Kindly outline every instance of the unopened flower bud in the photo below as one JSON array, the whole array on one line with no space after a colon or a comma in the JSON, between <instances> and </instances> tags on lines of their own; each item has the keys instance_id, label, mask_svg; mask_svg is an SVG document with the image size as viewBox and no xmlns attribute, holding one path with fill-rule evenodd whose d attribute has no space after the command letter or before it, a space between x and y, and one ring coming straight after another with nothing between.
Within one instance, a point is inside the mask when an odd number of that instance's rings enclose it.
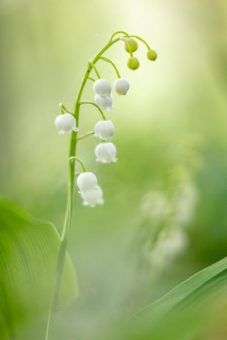
<instances>
[{"instance_id":1,"label":"unopened flower bud","mask_svg":"<svg viewBox=\"0 0 227 340\"><path fill-rule=\"evenodd\" d=\"M71 114L67 113L59 115L58 115L55 120L55 125L57 129L60 134L63 134L67 132L76 131L74 132L78 131L78 128L76 126L76 121L75 117Z\"/></svg>"},{"instance_id":2,"label":"unopened flower bud","mask_svg":"<svg viewBox=\"0 0 227 340\"><path fill-rule=\"evenodd\" d=\"M110 95L111 93L111 85L109 81L105 79L99 79L95 81L93 87L93 91L94 89L95 94L102 95L102 96L105 95Z\"/></svg>"},{"instance_id":3,"label":"unopened flower bud","mask_svg":"<svg viewBox=\"0 0 227 340\"><path fill-rule=\"evenodd\" d=\"M101 143L96 146L95 151L96 161L102 163L114 163L117 161L116 154L117 151L115 145L112 143Z\"/></svg>"},{"instance_id":4,"label":"unopened flower bud","mask_svg":"<svg viewBox=\"0 0 227 340\"><path fill-rule=\"evenodd\" d=\"M134 70L138 69L140 65L139 60L135 57L130 57L127 63L127 65L130 69Z\"/></svg>"},{"instance_id":5,"label":"unopened flower bud","mask_svg":"<svg viewBox=\"0 0 227 340\"><path fill-rule=\"evenodd\" d=\"M157 59L157 55L156 51L155 51L151 49L149 49L147 53L147 57L149 60L154 61Z\"/></svg>"},{"instance_id":6,"label":"unopened flower bud","mask_svg":"<svg viewBox=\"0 0 227 340\"><path fill-rule=\"evenodd\" d=\"M125 78L120 78L116 80L114 84L115 90L119 95L126 95L128 90L129 90L130 85L129 84L128 80L124 79Z\"/></svg>"},{"instance_id":7,"label":"unopened flower bud","mask_svg":"<svg viewBox=\"0 0 227 340\"><path fill-rule=\"evenodd\" d=\"M113 136L115 132L115 128L113 122L109 120L101 120L97 122L94 129L95 132L95 136L103 140L108 140L112 139Z\"/></svg>"},{"instance_id":8,"label":"unopened flower bud","mask_svg":"<svg viewBox=\"0 0 227 340\"><path fill-rule=\"evenodd\" d=\"M132 38L126 38L125 40L124 38L125 44L125 50L129 53L135 52L138 48L138 44L136 40Z\"/></svg>"},{"instance_id":9,"label":"unopened flower bud","mask_svg":"<svg viewBox=\"0 0 227 340\"><path fill-rule=\"evenodd\" d=\"M103 193L101 188L97 185L96 186L87 191L82 191L80 192L81 196L83 199L83 204L86 206L94 207L97 205L102 205L104 202L103 197Z\"/></svg>"},{"instance_id":10,"label":"unopened flower bud","mask_svg":"<svg viewBox=\"0 0 227 340\"><path fill-rule=\"evenodd\" d=\"M102 95L96 94L94 97L95 102L103 109L108 111L111 110L112 110L112 96L110 95Z\"/></svg>"},{"instance_id":11,"label":"unopened flower bud","mask_svg":"<svg viewBox=\"0 0 227 340\"><path fill-rule=\"evenodd\" d=\"M80 174L77 179L77 185L80 191L80 192L84 192L89 190L97 186L97 179L94 173L90 172L84 172Z\"/></svg>"}]
</instances>

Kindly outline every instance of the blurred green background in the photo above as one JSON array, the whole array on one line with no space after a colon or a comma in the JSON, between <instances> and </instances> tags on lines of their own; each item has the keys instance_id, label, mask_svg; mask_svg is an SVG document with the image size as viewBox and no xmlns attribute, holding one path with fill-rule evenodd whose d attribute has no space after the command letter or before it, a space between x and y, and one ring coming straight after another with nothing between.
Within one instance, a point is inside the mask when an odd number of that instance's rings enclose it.
<instances>
[{"instance_id":1,"label":"blurred green background","mask_svg":"<svg viewBox=\"0 0 227 340\"><path fill-rule=\"evenodd\" d=\"M139 308L155 299L191 274L226 255L227 243L227 120L226 116L227 102L227 4L225 0L208 1L150 0L113 1L47 0L1 0L0 7L1 77L0 81L1 115L0 153L1 157L1 194L16 202L34 215L54 222L57 228L61 230L65 207L66 197L68 135L62 136L57 134L54 124L59 102L63 102L67 107L72 108L87 63L106 42L114 31L121 30L144 37L158 53L158 60L154 63L147 61L145 48L141 45L137 55L142 65L136 72L126 68L127 56L121 42L106 54L116 62L122 75L130 81L131 87L126 98L114 96L114 110L107 115L116 125L118 131L114 140L117 146L119 160L116 165L104 166L95 163L93 138L88 139L79 145L79 155L85 162L88 169L95 172L104 191L105 205L94 209L83 207L80 197L76 194L74 213L69 248L77 273L81 296L60 314L56 329L59 339L107 339L114 320ZM94 109L86 107L81 110L81 132L90 131L99 116ZM100 71L103 77L114 81L115 76L109 65L100 65ZM84 98L92 99L92 91L90 85Z\"/></svg>"}]
</instances>

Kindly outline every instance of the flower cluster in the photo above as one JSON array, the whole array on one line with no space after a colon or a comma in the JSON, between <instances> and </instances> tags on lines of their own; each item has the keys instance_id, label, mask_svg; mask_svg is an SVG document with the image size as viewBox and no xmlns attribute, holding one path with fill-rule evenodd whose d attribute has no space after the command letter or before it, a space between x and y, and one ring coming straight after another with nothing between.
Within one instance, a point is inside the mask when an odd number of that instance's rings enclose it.
<instances>
[{"instance_id":1,"label":"flower cluster","mask_svg":"<svg viewBox=\"0 0 227 340\"><path fill-rule=\"evenodd\" d=\"M132 54L138 50L138 44L136 40L132 37L124 37L123 40L125 44L125 49L128 54L129 52L130 57L128 60L127 65L131 70L135 70L139 68L140 64L139 60ZM157 58L157 53L152 49L150 47L144 40L140 38L139 40L141 41L145 44L148 49L147 54L147 58L151 61L155 61Z\"/></svg>"},{"instance_id":2,"label":"flower cluster","mask_svg":"<svg viewBox=\"0 0 227 340\"><path fill-rule=\"evenodd\" d=\"M108 142L113 138L115 131L115 127L111 120L105 120L101 120L97 122L94 128L95 137L96 137L102 141L102 142L96 145L95 151L96 161L105 164L109 163L113 163L117 161L116 155L117 151L116 146L112 142ZM109 81L105 79L99 79L94 82L93 88L94 94L94 99L97 105L99 105L102 109L111 110L112 108L112 97L111 93L112 89L111 85ZM118 94L125 95L129 89L129 82L125 79L117 79L114 84L115 89Z\"/></svg>"},{"instance_id":3,"label":"flower cluster","mask_svg":"<svg viewBox=\"0 0 227 340\"><path fill-rule=\"evenodd\" d=\"M55 126L60 134L71 132L76 135L70 140L75 146L79 139L85 138L87 136L93 134L95 138L100 141L96 146L94 152L96 161L103 164L114 163L117 161L117 149L112 140L115 133L115 127L112 121L107 119L103 111L111 111L113 108L112 85L107 79L101 78L95 65L97 61L102 60L112 65L118 77L114 82L113 87L116 93L121 96L126 95L130 87L128 80L121 77L116 65L109 59L102 56L104 48L88 65L88 68L82 83L76 103L74 112L70 112L64 105L60 104L60 114L56 117ZM77 185L80 194L83 200L83 204L92 207L103 204L103 194L102 190L98 184L96 176L91 172L87 172L85 167L81 160L71 153L70 160L75 160L79 162L82 167L83 172L77 177ZM117 41L123 41L124 43L126 52L129 53L130 57L127 64L130 69L134 70L139 67L139 61L133 54L138 48L138 44L135 37L147 46L148 50L147 55L148 59L153 60L157 59L157 55L143 39L137 36L130 36L124 32L115 32L112 36L105 49ZM96 123L93 132L77 138L77 134L79 130L77 125L79 116L79 109L82 104L90 104L96 107L103 118ZM81 101L82 92L86 83L90 78L93 82L94 101ZM90 74L93 69L98 79L91 78ZM123 34L123 37L113 38L119 33ZM75 147L69 149L75 151Z\"/></svg>"},{"instance_id":4,"label":"flower cluster","mask_svg":"<svg viewBox=\"0 0 227 340\"><path fill-rule=\"evenodd\" d=\"M141 213L141 225L143 228L143 235L141 238L141 246L143 255L149 262L152 266L154 276L155 275L162 272L166 267L178 257L184 253L189 244L188 229L195 215L198 199L198 194L197 189L192 180L186 177L180 177L175 179L171 176L171 190L168 190L168 195L162 191L151 191L144 196L140 209ZM187 169L185 173L183 176L187 174ZM144 229L144 224L147 227ZM173 169L170 170L174 173Z\"/></svg>"},{"instance_id":5,"label":"flower cluster","mask_svg":"<svg viewBox=\"0 0 227 340\"><path fill-rule=\"evenodd\" d=\"M117 161L117 148L111 141L115 133L115 126L111 120L103 119L97 122L94 127L94 136L101 141L101 142L96 145L95 152L96 161L103 164L114 163ZM102 190L97 183L97 177L91 172L83 172L78 176L77 185L81 196L83 200L83 204L87 206L93 207L104 203ZM94 94L94 102L102 109L108 111L112 110L112 87L110 82L105 79L99 79L94 82L93 88ZM61 135L62 134L73 131L77 133L76 121L75 117L70 112L63 112L63 114L58 115L55 121L55 125ZM122 95L126 95L130 87L128 80L119 77L114 83L114 88L117 94Z\"/></svg>"}]
</instances>

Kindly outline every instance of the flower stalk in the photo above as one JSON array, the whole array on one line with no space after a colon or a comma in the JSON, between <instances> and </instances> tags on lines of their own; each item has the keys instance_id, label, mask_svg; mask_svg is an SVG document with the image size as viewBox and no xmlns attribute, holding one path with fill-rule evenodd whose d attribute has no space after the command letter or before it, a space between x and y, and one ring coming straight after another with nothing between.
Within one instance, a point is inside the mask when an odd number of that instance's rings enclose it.
<instances>
[{"instance_id":1,"label":"flower stalk","mask_svg":"<svg viewBox=\"0 0 227 340\"><path fill-rule=\"evenodd\" d=\"M112 109L112 100L111 93L107 94L100 93L95 96L95 102L82 100L83 92L88 81L94 82L93 89L97 88L96 82L99 81L99 90L105 90L105 86L109 83L101 78L96 66L98 61L103 61L111 64L115 71L118 79L117 87L115 84L116 92L120 94L126 94L129 88L128 82L121 77L117 67L111 60L103 56L105 52L118 42L131 37L134 37L144 43L143 39L137 36L131 36L123 31L118 31L113 34L108 42L88 64L79 89L73 112L71 112L62 104L60 105L61 119L57 117L58 120L56 126L60 133L68 132L71 127L71 134L68 155L69 159L68 166L68 188L66 209L64 223L61 235L61 240L57 259L56 274L51 299L46 331L45 340L49 340L52 326L52 320L54 313L57 309L62 276L67 248L68 235L70 229L74 196L75 179L75 175L76 160L80 165L83 172L83 179L89 180L94 177L94 174L86 172L86 169L83 163L77 156L77 142L95 133L92 131L78 138L78 132L80 116L80 110L81 106L86 104L95 106L98 110L105 124L100 126L101 130L96 133L96 138L98 135L102 139L111 139L115 129L110 121L106 121L106 117L101 107L107 110ZM116 162L116 148L114 144L105 142L97 145L95 151L97 161L104 163ZM103 204L102 191L97 182L87 190L80 190L80 194L84 200L84 205L93 206L97 204ZM95 80L91 75L93 70L98 80ZM133 54L129 51L131 58ZM148 48L151 47L146 43ZM86 185L90 182L85 182Z\"/></svg>"}]
</instances>

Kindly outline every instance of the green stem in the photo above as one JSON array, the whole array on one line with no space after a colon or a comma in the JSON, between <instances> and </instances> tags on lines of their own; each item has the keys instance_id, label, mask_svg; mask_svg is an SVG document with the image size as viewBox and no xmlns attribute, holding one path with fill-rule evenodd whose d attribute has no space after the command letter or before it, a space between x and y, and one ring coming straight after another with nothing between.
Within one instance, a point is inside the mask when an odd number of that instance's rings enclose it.
<instances>
[{"instance_id":1,"label":"green stem","mask_svg":"<svg viewBox=\"0 0 227 340\"><path fill-rule=\"evenodd\" d=\"M95 65L94 66L93 62L90 62L91 65L94 70L94 71L96 75L99 79L101 78L100 74L97 69ZM89 76L88 80L90 78Z\"/></svg>"},{"instance_id":2,"label":"green stem","mask_svg":"<svg viewBox=\"0 0 227 340\"><path fill-rule=\"evenodd\" d=\"M66 108L66 106L61 103L60 102L59 107L62 115L63 114L66 112L72 114L74 114Z\"/></svg>"},{"instance_id":3,"label":"green stem","mask_svg":"<svg viewBox=\"0 0 227 340\"><path fill-rule=\"evenodd\" d=\"M93 82L95 82L95 79L92 77L87 78Z\"/></svg>"},{"instance_id":4,"label":"green stem","mask_svg":"<svg viewBox=\"0 0 227 340\"><path fill-rule=\"evenodd\" d=\"M113 33L110 39L111 42L115 36L120 34L123 35L128 36L128 34L126 32L122 31L118 31L114 33Z\"/></svg>"},{"instance_id":5,"label":"green stem","mask_svg":"<svg viewBox=\"0 0 227 340\"><path fill-rule=\"evenodd\" d=\"M68 175L68 189L66 210L64 223L61 238L57 262L56 273L50 304L50 308L47 323L45 338L45 340L49 340L50 336L50 331L53 314L56 310L58 302L60 288L65 259L67 248L67 239L71 223L72 210L73 202L73 196L75 181L75 162L69 162ZM78 128L79 126L79 115L81 103L81 99L83 91L90 76L92 69L96 70L95 69L95 64L104 53L114 44L118 42L121 38L120 37L113 40L110 40L99 52L88 65L81 84L79 90L74 108L73 114L76 119ZM72 132L70 141L69 150L69 158L76 157L77 141L78 141L77 132Z\"/></svg>"},{"instance_id":6,"label":"green stem","mask_svg":"<svg viewBox=\"0 0 227 340\"><path fill-rule=\"evenodd\" d=\"M79 103L81 104L79 105L92 105L97 108L101 115L103 120L106 120L106 118L102 110L95 102L91 101L84 101Z\"/></svg>"},{"instance_id":7,"label":"green stem","mask_svg":"<svg viewBox=\"0 0 227 340\"><path fill-rule=\"evenodd\" d=\"M112 65L116 73L118 78L122 78L121 77L120 73L116 66L112 61L112 60L109 59L104 57L100 57L100 60L102 60Z\"/></svg>"},{"instance_id":8,"label":"green stem","mask_svg":"<svg viewBox=\"0 0 227 340\"><path fill-rule=\"evenodd\" d=\"M74 157L70 157L69 159L70 163L72 161L77 161L80 165L82 169L83 172L86 172L86 168L84 164L80 158L73 156ZM77 140L78 142L78 139Z\"/></svg>"},{"instance_id":9,"label":"green stem","mask_svg":"<svg viewBox=\"0 0 227 340\"><path fill-rule=\"evenodd\" d=\"M147 42L143 39L140 37L136 35L130 35L129 38L134 38L142 42L148 49L149 51L151 48Z\"/></svg>"},{"instance_id":10,"label":"green stem","mask_svg":"<svg viewBox=\"0 0 227 340\"><path fill-rule=\"evenodd\" d=\"M77 138L77 142L79 142L79 141L84 139L92 135L94 135L94 131L91 131Z\"/></svg>"}]
</instances>

